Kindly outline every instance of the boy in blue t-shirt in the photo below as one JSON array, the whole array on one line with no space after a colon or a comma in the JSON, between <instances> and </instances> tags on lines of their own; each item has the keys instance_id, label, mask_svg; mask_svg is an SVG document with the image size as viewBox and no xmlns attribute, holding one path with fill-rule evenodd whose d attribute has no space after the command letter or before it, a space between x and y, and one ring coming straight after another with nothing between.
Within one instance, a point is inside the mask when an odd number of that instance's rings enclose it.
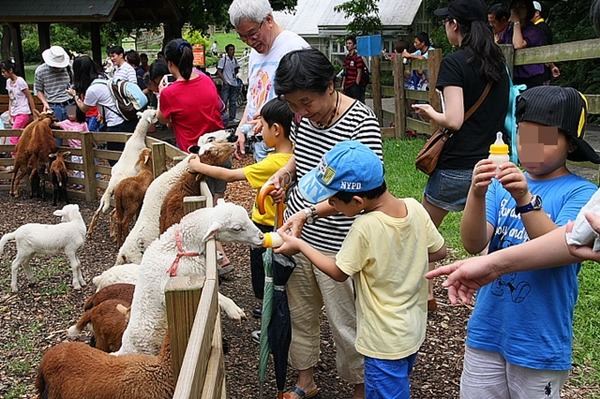
<instances>
[{"instance_id":1,"label":"boy in blue t-shirt","mask_svg":"<svg viewBox=\"0 0 600 399\"><path fill-rule=\"evenodd\" d=\"M364 356L365 398L410 398L409 377L419 348L424 341L427 322L427 297L428 285L424 275L428 268L428 262L444 259L446 252L444 241L422 205L413 198L397 199L386 188L382 162L372 150L357 141L342 141L326 153L317 167L303 177L298 184L303 197L314 203L326 200L340 212L348 216L363 215L355 220L335 259L326 256L306 242L279 230L284 243L276 252L302 252L316 267L335 280L343 281L352 276L356 289L357 325L356 350Z\"/></svg>"},{"instance_id":2,"label":"boy in blue t-shirt","mask_svg":"<svg viewBox=\"0 0 600 399\"><path fill-rule=\"evenodd\" d=\"M580 209L596 191L596 187L588 181L571 173L566 166L566 160L600 162L600 158L583 138L586 114L586 99L574 89L551 86L538 86L525 91L517 99L516 114L518 125L518 156L524 171L509 161L499 166L486 158L476 164L461 224L461 237L465 249L472 254L483 252L489 245L489 253L539 237L575 219ZM469 322L461 386L461 398L478 398L495 397L528 398L540 397L559 398L560 390L567 378L571 363L573 311L578 291L577 277L581 263L566 266L504 275L479 290L474 310Z\"/></svg>"}]
</instances>

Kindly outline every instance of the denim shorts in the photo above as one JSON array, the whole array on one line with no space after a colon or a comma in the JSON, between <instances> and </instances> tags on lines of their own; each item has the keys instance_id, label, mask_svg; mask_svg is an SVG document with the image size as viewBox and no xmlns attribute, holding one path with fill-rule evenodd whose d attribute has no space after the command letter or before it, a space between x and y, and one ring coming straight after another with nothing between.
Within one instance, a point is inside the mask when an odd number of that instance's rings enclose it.
<instances>
[{"instance_id":1,"label":"denim shorts","mask_svg":"<svg viewBox=\"0 0 600 399\"><path fill-rule=\"evenodd\" d=\"M455 212L462 211L465 205L472 178L472 169L461 170L439 169L435 169L427 182L424 195L428 202L440 208L450 212Z\"/></svg>"}]
</instances>

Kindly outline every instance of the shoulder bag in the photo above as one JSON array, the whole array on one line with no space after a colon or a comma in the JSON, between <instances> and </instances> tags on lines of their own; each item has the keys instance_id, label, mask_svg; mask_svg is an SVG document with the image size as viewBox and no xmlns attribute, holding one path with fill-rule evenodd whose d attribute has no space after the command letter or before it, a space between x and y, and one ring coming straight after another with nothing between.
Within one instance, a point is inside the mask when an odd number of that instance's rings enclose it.
<instances>
[{"instance_id":1,"label":"shoulder bag","mask_svg":"<svg viewBox=\"0 0 600 399\"><path fill-rule=\"evenodd\" d=\"M431 175L435 169L445 144L454 132L444 127L438 127L426 142L417 155L415 162L416 167L427 175ZM477 101L468 111L465 115L463 123L477 110L486 98L491 88L491 83L488 83L483 92Z\"/></svg>"}]
</instances>

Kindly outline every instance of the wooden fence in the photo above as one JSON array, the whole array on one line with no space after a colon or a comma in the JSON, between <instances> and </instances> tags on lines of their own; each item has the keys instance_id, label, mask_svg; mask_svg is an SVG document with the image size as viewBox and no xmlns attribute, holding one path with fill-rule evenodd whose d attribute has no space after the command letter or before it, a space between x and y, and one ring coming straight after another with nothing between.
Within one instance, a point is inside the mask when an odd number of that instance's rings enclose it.
<instances>
[{"instance_id":1,"label":"wooden fence","mask_svg":"<svg viewBox=\"0 0 600 399\"><path fill-rule=\"evenodd\" d=\"M402 57L397 57L392 61L382 61L379 56L373 57L372 62L372 89L374 110L381 123L385 117L394 120L394 128L382 128L383 137L405 138L407 130L413 130L420 133L430 134L435 130L436 126L418 119L412 118L407 111L410 101L428 101L436 110L440 111L440 100L434 89L442 57L441 49L430 51L428 60L410 60L405 66L402 62ZM600 58L600 39L587 40L516 50L510 45L501 45L508 65L511 70L516 66L539 63L561 62ZM429 69L430 91L404 90L404 71L422 70ZM600 114L600 95L592 93L584 93L588 101L588 114ZM393 72L394 86L381 86L380 73L385 70ZM383 110L381 97L394 97L395 109L393 113Z\"/></svg>"},{"instance_id":2,"label":"wooden fence","mask_svg":"<svg viewBox=\"0 0 600 399\"><path fill-rule=\"evenodd\" d=\"M217 263L215 241L211 240L206 243L206 276L172 277L165 290L166 307L171 344L173 374L176 385L174 397L180 399L196 398L209 399L226 399L226 391L221 329L217 295L218 291ZM107 160L118 160L121 152L96 149L96 145L107 141L124 142L130 137L131 133L85 133L55 130L54 134L56 138L81 140L82 149L75 149L63 146L61 149L83 157L83 164L67 162L68 170L85 172L83 178L69 177L69 183L84 185L84 191L69 190L69 195L92 203L100 198L109 181L96 179L96 173L110 175L111 170ZM155 177L166 171L168 165L182 160L187 155L174 146L148 136L145 143L151 150ZM186 213L202 207L213 207L213 198L205 182L201 182L201 197L184 197L184 209ZM7 188L13 173L0 172L0 188ZM0 138L20 135L22 130L0 130ZM7 167L13 165L13 158L0 158L0 166ZM13 145L2 144L0 151L9 154L15 149Z\"/></svg>"}]
</instances>

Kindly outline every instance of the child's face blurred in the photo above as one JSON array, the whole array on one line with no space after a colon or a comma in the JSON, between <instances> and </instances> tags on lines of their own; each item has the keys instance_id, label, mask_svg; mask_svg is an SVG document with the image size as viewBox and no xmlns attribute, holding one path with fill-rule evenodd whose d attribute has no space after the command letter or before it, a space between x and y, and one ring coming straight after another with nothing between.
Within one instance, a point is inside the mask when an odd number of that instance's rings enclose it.
<instances>
[{"instance_id":1,"label":"child's face blurred","mask_svg":"<svg viewBox=\"0 0 600 399\"><path fill-rule=\"evenodd\" d=\"M10 72L5 69L1 69L0 71L2 76L6 79L8 79L10 76Z\"/></svg>"},{"instance_id":2,"label":"child's face blurred","mask_svg":"<svg viewBox=\"0 0 600 399\"><path fill-rule=\"evenodd\" d=\"M361 207L357 206L357 202L353 200L348 203L346 203L339 199L335 197L328 198L328 203L338 211L346 216L352 217L358 214L362 209Z\"/></svg>"},{"instance_id":3,"label":"child's face blurred","mask_svg":"<svg viewBox=\"0 0 600 399\"><path fill-rule=\"evenodd\" d=\"M558 128L545 126L529 122L520 122L518 125L518 151L519 159L525 170L531 174L538 175L549 173L564 165L566 161L566 157L568 153L568 140L563 134L559 134Z\"/></svg>"}]
</instances>

